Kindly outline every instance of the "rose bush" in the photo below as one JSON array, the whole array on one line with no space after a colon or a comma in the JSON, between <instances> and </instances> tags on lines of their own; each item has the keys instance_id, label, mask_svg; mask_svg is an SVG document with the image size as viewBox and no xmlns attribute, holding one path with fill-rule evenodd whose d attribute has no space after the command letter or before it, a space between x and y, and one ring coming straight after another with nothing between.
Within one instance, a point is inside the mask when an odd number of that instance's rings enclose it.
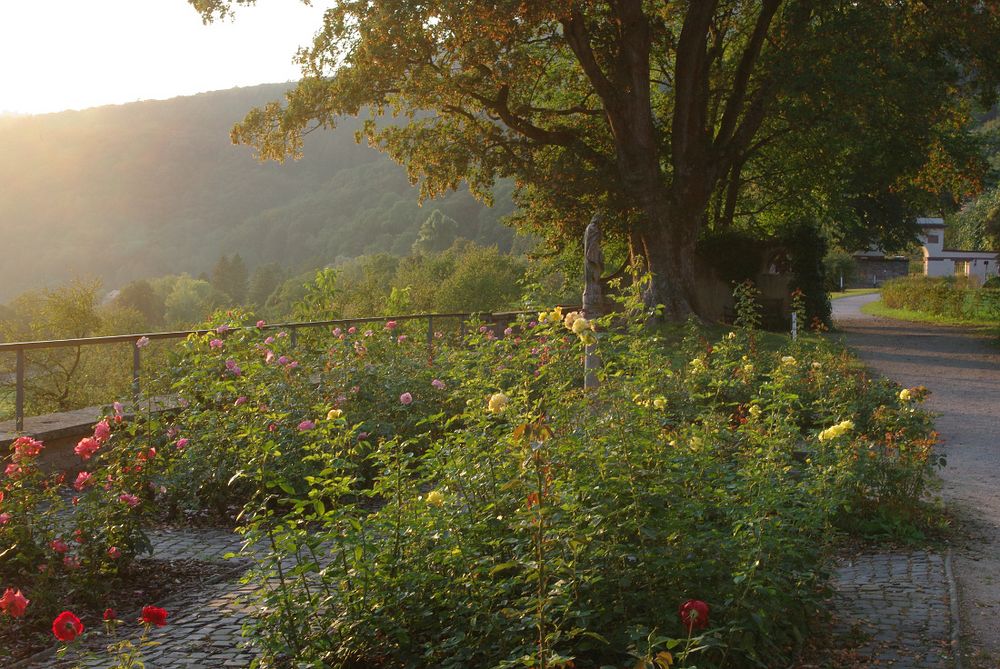
<instances>
[{"instance_id":1,"label":"rose bush","mask_svg":"<svg viewBox=\"0 0 1000 669\"><path fill-rule=\"evenodd\" d=\"M765 345L751 289L742 286L737 326L719 339L692 325L682 342L644 328L649 315L631 294L614 317L593 320L551 309L502 329L474 323L461 341L435 336L433 358L420 331L411 322L375 323L310 334L235 326L251 317L221 313L208 334L187 338L171 363L168 389L180 398L180 407L109 424L110 434L81 449L105 468L73 482L112 510L121 532L81 525L88 561L141 545L128 522L158 512L179 517L238 517L248 545L269 549L251 552L260 607L253 632L263 651L260 667L281 666L292 658L306 666L537 667L663 666L752 667L788 660L821 612L825 559L837 528L872 510L914 523L936 463L929 417L919 409L920 390L901 400L899 387L872 378L836 344L805 336L776 348ZM598 390L582 390L582 356L588 344L603 358ZM36 549L46 555L57 538L81 552L55 525Z\"/></svg>"}]
</instances>

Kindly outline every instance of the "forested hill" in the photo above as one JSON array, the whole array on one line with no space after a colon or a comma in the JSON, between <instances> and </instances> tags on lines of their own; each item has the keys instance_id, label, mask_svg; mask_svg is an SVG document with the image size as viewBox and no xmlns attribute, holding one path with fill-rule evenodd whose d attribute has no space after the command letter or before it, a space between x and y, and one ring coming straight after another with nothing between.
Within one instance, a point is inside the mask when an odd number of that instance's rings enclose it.
<instances>
[{"instance_id":1,"label":"forested hill","mask_svg":"<svg viewBox=\"0 0 1000 669\"><path fill-rule=\"evenodd\" d=\"M458 222L458 235L486 244L510 245L512 232L496 222L512 210L508 191L498 193L496 208L486 210L465 191L417 206L417 191L408 184L404 169L371 148L354 143L359 120L347 119L335 130L315 132L307 136L304 159L281 164L256 162L248 148L231 145L228 129L252 107L280 97L286 85L265 85L186 97L27 117L0 117L0 303L23 291L82 277L100 277L107 288L119 287L131 279L183 272L208 272L221 254L240 253L251 268L258 263L277 262L290 270L332 263L339 257L384 251L400 254L409 252L420 228L436 209Z\"/></svg>"}]
</instances>

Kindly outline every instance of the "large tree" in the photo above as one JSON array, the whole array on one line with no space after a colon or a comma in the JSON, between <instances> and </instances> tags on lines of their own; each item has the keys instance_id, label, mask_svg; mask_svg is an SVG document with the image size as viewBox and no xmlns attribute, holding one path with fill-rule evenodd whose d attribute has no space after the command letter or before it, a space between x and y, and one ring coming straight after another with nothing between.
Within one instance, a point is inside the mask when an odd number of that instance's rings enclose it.
<instances>
[{"instance_id":1,"label":"large tree","mask_svg":"<svg viewBox=\"0 0 1000 669\"><path fill-rule=\"evenodd\" d=\"M831 0L341 0L326 12L323 26L298 57L304 77L283 102L252 111L233 131L234 141L255 145L262 158L284 159L301 151L303 133L315 126L333 126L342 115L372 114L361 135L404 164L429 197L465 182L485 200L498 177L515 179L522 223L556 244L577 235L595 210L607 214L611 234L626 240L632 256L643 258L652 274L646 300L663 304L674 318L698 311L696 242L706 229L763 226L776 217L849 215L856 238L900 230L899 222L943 193L975 187L963 179L978 167L964 133L960 99L974 87L991 88L998 2ZM255 0L189 0L209 21Z\"/></svg>"}]
</instances>

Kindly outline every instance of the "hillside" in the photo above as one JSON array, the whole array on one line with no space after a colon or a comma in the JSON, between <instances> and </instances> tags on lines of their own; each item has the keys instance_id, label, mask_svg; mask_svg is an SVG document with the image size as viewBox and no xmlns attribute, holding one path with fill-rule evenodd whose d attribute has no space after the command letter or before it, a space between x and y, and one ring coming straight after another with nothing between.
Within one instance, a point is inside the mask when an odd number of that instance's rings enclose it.
<instances>
[{"instance_id":1,"label":"hillside","mask_svg":"<svg viewBox=\"0 0 1000 669\"><path fill-rule=\"evenodd\" d=\"M408 253L421 225L436 209L459 222L459 236L508 248L513 233L497 221L513 209L507 192L500 192L495 209L485 208L464 191L418 206L416 190L408 184L404 169L379 153L354 141L358 120L348 118L335 130L308 135L303 160L282 164L256 162L248 148L231 145L228 129L252 107L279 97L286 85L265 85L185 97L45 115L0 117L0 229L5 257L0 267L0 303L26 290L59 283L75 277L99 277L109 289L133 279L179 272L208 272L221 254L239 252L251 266L274 261L292 270L371 252Z\"/></svg>"}]
</instances>

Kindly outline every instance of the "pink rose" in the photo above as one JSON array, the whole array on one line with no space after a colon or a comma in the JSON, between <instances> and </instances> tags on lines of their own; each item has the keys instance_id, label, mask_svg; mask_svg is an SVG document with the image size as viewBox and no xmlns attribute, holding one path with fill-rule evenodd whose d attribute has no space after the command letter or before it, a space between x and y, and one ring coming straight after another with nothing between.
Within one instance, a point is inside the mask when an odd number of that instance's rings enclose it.
<instances>
[{"instance_id":1,"label":"pink rose","mask_svg":"<svg viewBox=\"0 0 1000 669\"><path fill-rule=\"evenodd\" d=\"M50 542L50 548L55 552L59 554L64 554L69 550L69 546L61 539L56 539Z\"/></svg>"},{"instance_id":2,"label":"pink rose","mask_svg":"<svg viewBox=\"0 0 1000 669\"><path fill-rule=\"evenodd\" d=\"M274 343L276 339L272 336L268 336L264 341L265 345L270 345Z\"/></svg>"},{"instance_id":3,"label":"pink rose","mask_svg":"<svg viewBox=\"0 0 1000 669\"><path fill-rule=\"evenodd\" d=\"M266 326L266 321L262 319L257 321L256 326L258 328L262 328Z\"/></svg>"},{"instance_id":4,"label":"pink rose","mask_svg":"<svg viewBox=\"0 0 1000 669\"><path fill-rule=\"evenodd\" d=\"M136 348L141 349L145 347L150 343L150 339L146 336L141 336L143 337L138 338L135 344Z\"/></svg>"},{"instance_id":5,"label":"pink rose","mask_svg":"<svg viewBox=\"0 0 1000 669\"><path fill-rule=\"evenodd\" d=\"M115 546L108 547L107 554L111 559L117 559L120 557L121 553L120 549Z\"/></svg>"},{"instance_id":6,"label":"pink rose","mask_svg":"<svg viewBox=\"0 0 1000 669\"><path fill-rule=\"evenodd\" d=\"M397 322L393 320L391 320L386 322L385 327L386 330L392 330L396 328L397 326Z\"/></svg>"},{"instance_id":7,"label":"pink rose","mask_svg":"<svg viewBox=\"0 0 1000 669\"><path fill-rule=\"evenodd\" d=\"M85 471L81 471L76 478L73 487L78 491L82 491L83 489L89 482L92 477L91 473Z\"/></svg>"},{"instance_id":8,"label":"pink rose","mask_svg":"<svg viewBox=\"0 0 1000 669\"><path fill-rule=\"evenodd\" d=\"M412 394L408 392L404 392L400 397L400 402L404 405L408 405L412 404L413 400Z\"/></svg>"},{"instance_id":9,"label":"pink rose","mask_svg":"<svg viewBox=\"0 0 1000 669\"><path fill-rule=\"evenodd\" d=\"M73 451L84 461L89 460L99 448L100 444L94 438L86 437L79 441Z\"/></svg>"},{"instance_id":10,"label":"pink rose","mask_svg":"<svg viewBox=\"0 0 1000 669\"><path fill-rule=\"evenodd\" d=\"M370 337L373 335L373 331L369 329L364 332L364 336L366 337Z\"/></svg>"},{"instance_id":11,"label":"pink rose","mask_svg":"<svg viewBox=\"0 0 1000 669\"><path fill-rule=\"evenodd\" d=\"M273 351L268 350L265 355L265 362L266 364L270 364L274 362L275 358Z\"/></svg>"},{"instance_id":12,"label":"pink rose","mask_svg":"<svg viewBox=\"0 0 1000 669\"><path fill-rule=\"evenodd\" d=\"M354 326L350 326L352 327L349 327L347 332L352 335L357 333L357 328Z\"/></svg>"},{"instance_id":13,"label":"pink rose","mask_svg":"<svg viewBox=\"0 0 1000 669\"><path fill-rule=\"evenodd\" d=\"M122 416L124 407L121 403L116 401L112 404L115 415Z\"/></svg>"},{"instance_id":14,"label":"pink rose","mask_svg":"<svg viewBox=\"0 0 1000 669\"><path fill-rule=\"evenodd\" d=\"M189 438L181 438L177 440L175 445L177 449L183 449L187 446L189 442Z\"/></svg>"},{"instance_id":15,"label":"pink rose","mask_svg":"<svg viewBox=\"0 0 1000 669\"><path fill-rule=\"evenodd\" d=\"M127 493L123 493L118 497L119 501L123 502L131 508L134 508L140 504L139 498L135 495Z\"/></svg>"},{"instance_id":16,"label":"pink rose","mask_svg":"<svg viewBox=\"0 0 1000 669\"><path fill-rule=\"evenodd\" d=\"M100 444L104 443L111 437L111 428L106 418L95 425L94 432L94 439Z\"/></svg>"},{"instance_id":17,"label":"pink rose","mask_svg":"<svg viewBox=\"0 0 1000 669\"><path fill-rule=\"evenodd\" d=\"M404 334L398 336L397 341L399 343L403 343L408 340L408 336Z\"/></svg>"},{"instance_id":18,"label":"pink rose","mask_svg":"<svg viewBox=\"0 0 1000 669\"><path fill-rule=\"evenodd\" d=\"M225 364L227 371L231 373L235 376L241 376L242 372L241 368L238 365L235 360L231 359L227 359Z\"/></svg>"},{"instance_id":19,"label":"pink rose","mask_svg":"<svg viewBox=\"0 0 1000 669\"><path fill-rule=\"evenodd\" d=\"M281 365L283 365L283 366L288 364L290 360L287 356L283 355L278 358L277 362Z\"/></svg>"},{"instance_id":20,"label":"pink rose","mask_svg":"<svg viewBox=\"0 0 1000 669\"><path fill-rule=\"evenodd\" d=\"M225 343L221 339L215 338L217 339L212 339L209 343L211 349L222 349Z\"/></svg>"},{"instance_id":21,"label":"pink rose","mask_svg":"<svg viewBox=\"0 0 1000 669\"><path fill-rule=\"evenodd\" d=\"M219 326L215 330L217 334L224 334L230 330L230 326L223 324Z\"/></svg>"},{"instance_id":22,"label":"pink rose","mask_svg":"<svg viewBox=\"0 0 1000 669\"><path fill-rule=\"evenodd\" d=\"M234 406L240 406L246 403L247 401L247 397L245 396L238 396L234 403Z\"/></svg>"},{"instance_id":23,"label":"pink rose","mask_svg":"<svg viewBox=\"0 0 1000 669\"><path fill-rule=\"evenodd\" d=\"M16 462L20 462L24 460L32 458L38 455L43 447L43 442L39 441L27 436L23 436L15 440L12 445L14 452L12 459Z\"/></svg>"},{"instance_id":24,"label":"pink rose","mask_svg":"<svg viewBox=\"0 0 1000 669\"><path fill-rule=\"evenodd\" d=\"M439 390L442 390L446 388L445 384L442 380L438 379L434 379L431 383L431 385L435 388Z\"/></svg>"},{"instance_id":25,"label":"pink rose","mask_svg":"<svg viewBox=\"0 0 1000 669\"><path fill-rule=\"evenodd\" d=\"M12 517L10 513L4 512L5 513L0 513L0 525L4 525L8 523Z\"/></svg>"},{"instance_id":26,"label":"pink rose","mask_svg":"<svg viewBox=\"0 0 1000 669\"><path fill-rule=\"evenodd\" d=\"M24 597L20 590L15 591L13 588L7 588L0 599L0 610L15 618L23 616L30 601Z\"/></svg>"},{"instance_id":27,"label":"pink rose","mask_svg":"<svg viewBox=\"0 0 1000 669\"><path fill-rule=\"evenodd\" d=\"M341 327L337 327L332 330L332 334L338 337L340 337L342 333Z\"/></svg>"},{"instance_id":28,"label":"pink rose","mask_svg":"<svg viewBox=\"0 0 1000 669\"><path fill-rule=\"evenodd\" d=\"M307 419L302 421L298 426L299 431L308 431L314 429L317 425L312 421Z\"/></svg>"},{"instance_id":29,"label":"pink rose","mask_svg":"<svg viewBox=\"0 0 1000 669\"><path fill-rule=\"evenodd\" d=\"M5 475L11 478L16 478L22 473L22 469L18 464L14 463L9 463L5 469Z\"/></svg>"}]
</instances>

